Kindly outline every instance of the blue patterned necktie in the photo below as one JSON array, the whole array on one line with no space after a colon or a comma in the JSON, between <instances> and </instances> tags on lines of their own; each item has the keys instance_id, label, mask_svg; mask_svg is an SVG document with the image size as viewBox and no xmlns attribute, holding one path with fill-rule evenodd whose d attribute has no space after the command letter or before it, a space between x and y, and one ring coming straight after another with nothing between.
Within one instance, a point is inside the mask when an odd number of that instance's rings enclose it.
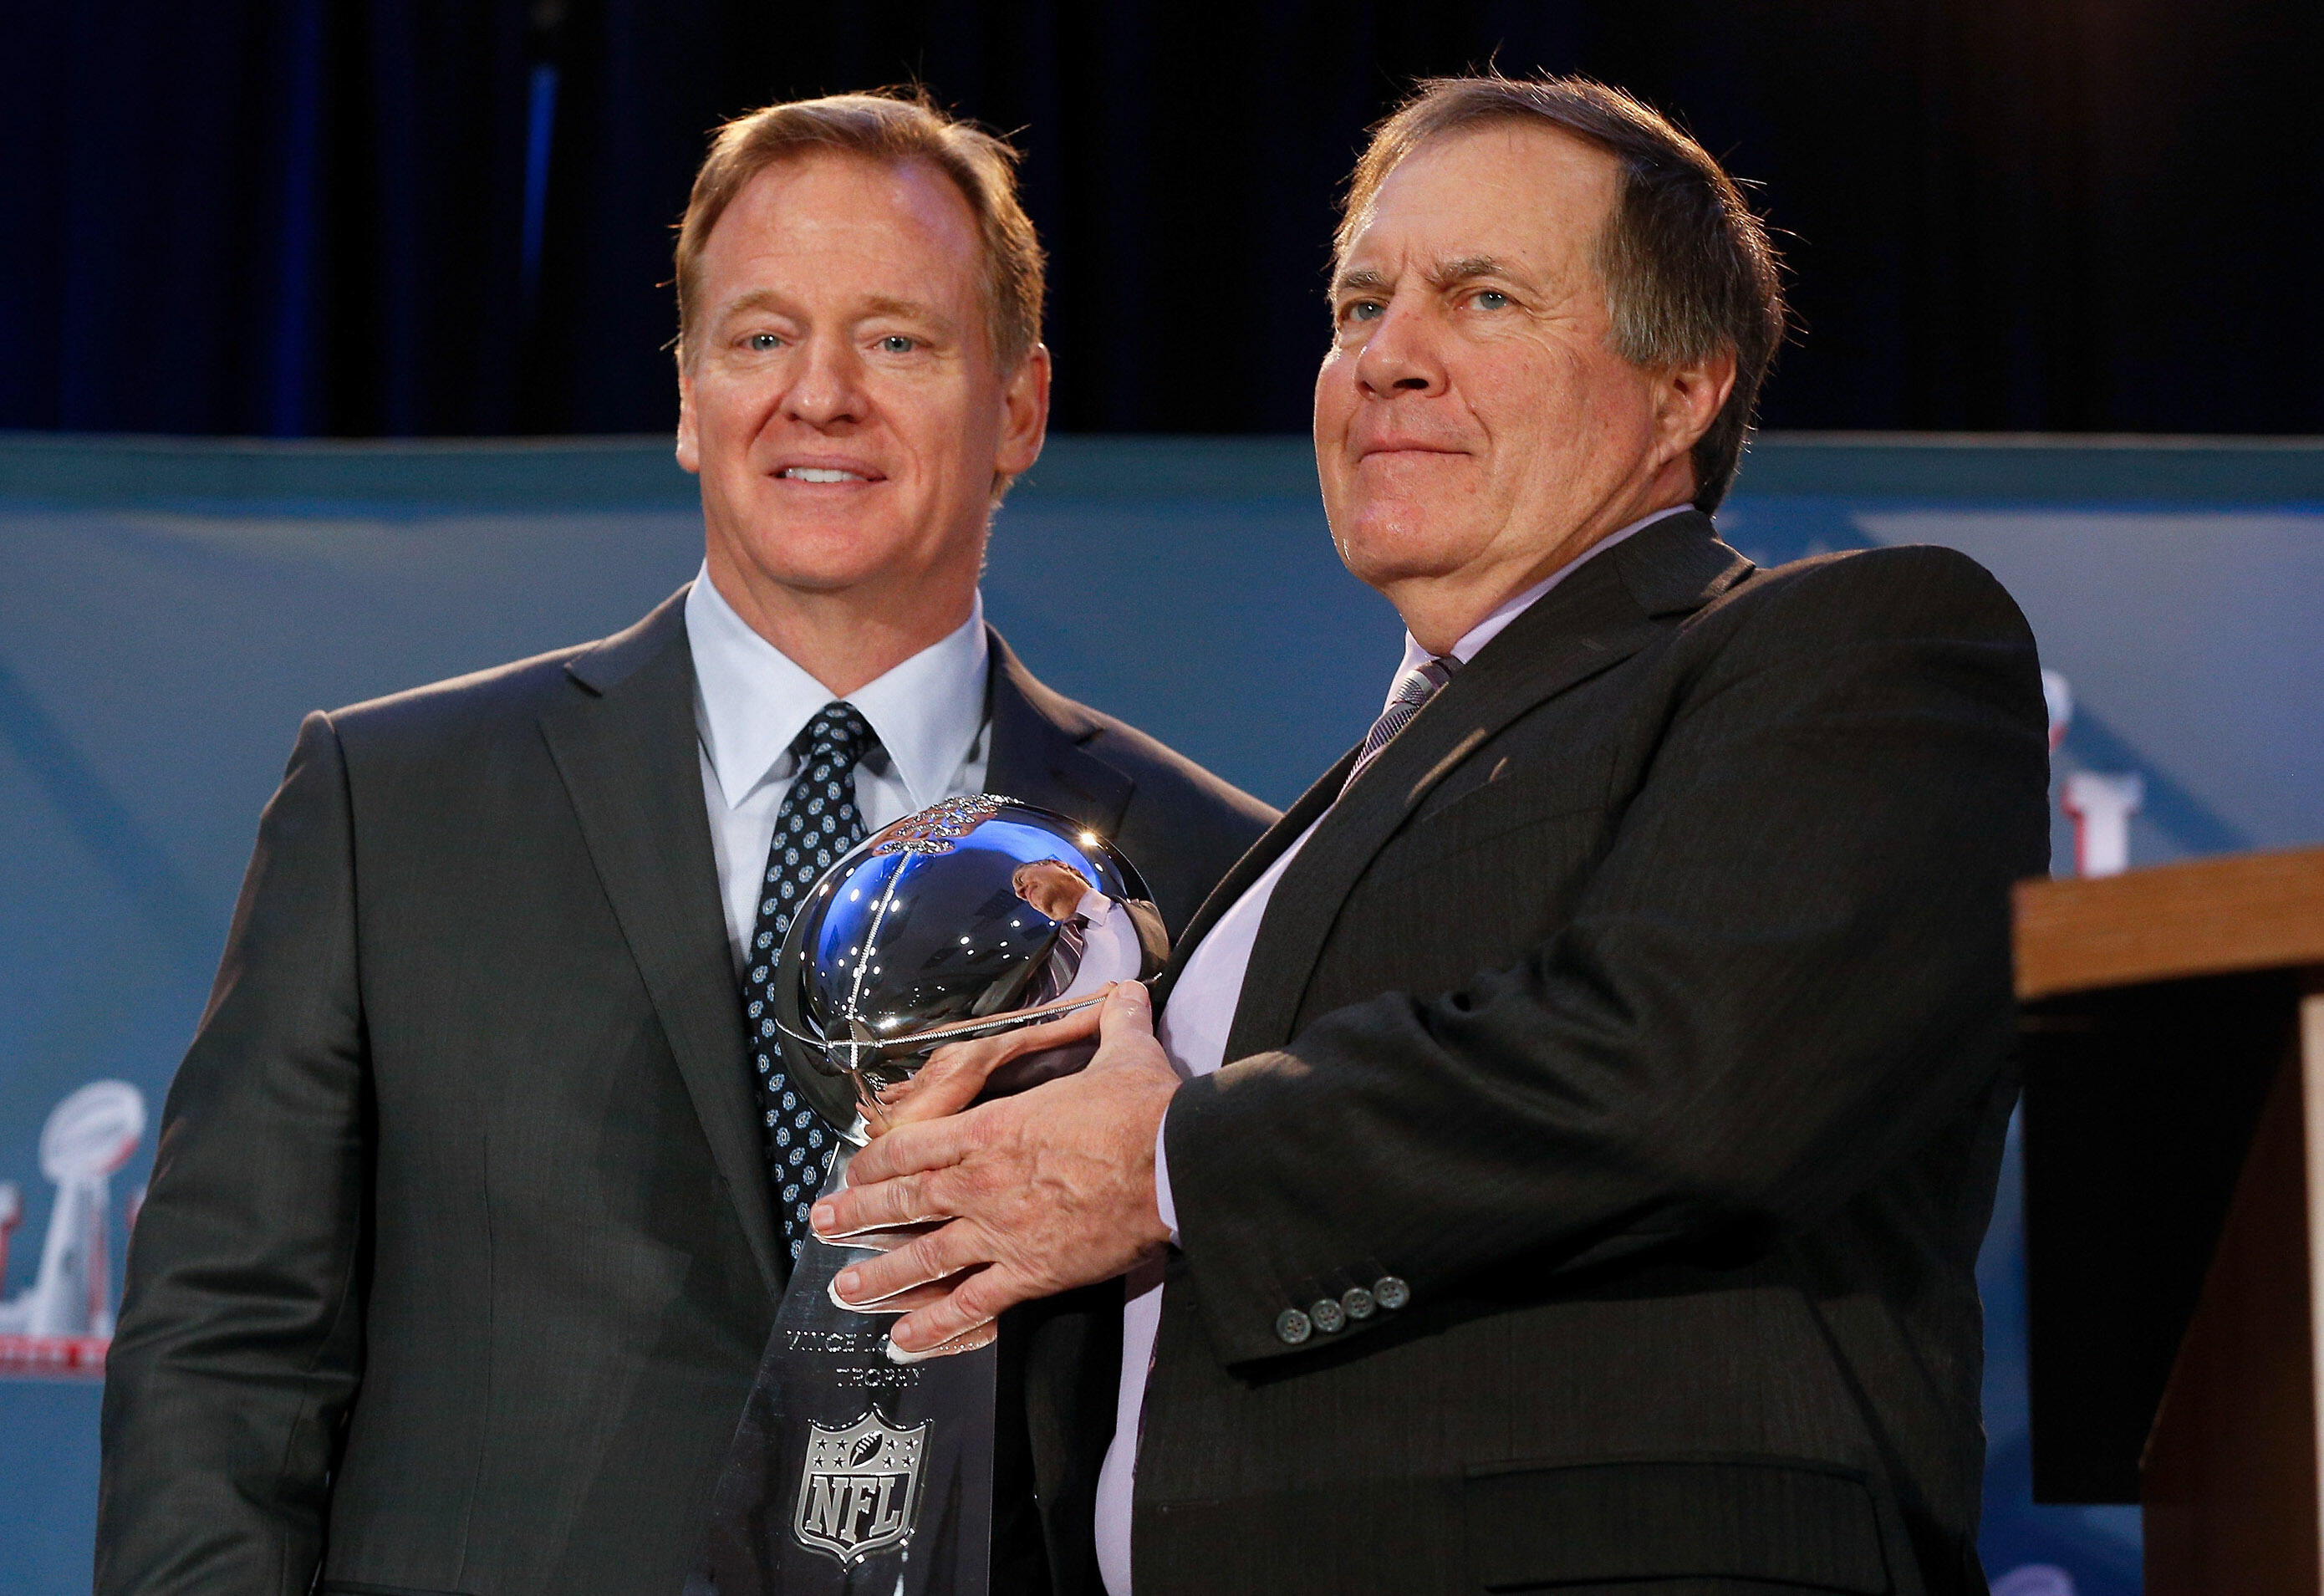
<instances>
[{"instance_id":1,"label":"blue patterned necktie","mask_svg":"<svg viewBox=\"0 0 2324 1596\"><path fill-rule=\"evenodd\" d=\"M1434 695L1448 683L1460 662L1450 656L1424 661L1405 672L1395 685L1388 705L1371 728L1344 785L1351 784Z\"/></svg>"},{"instance_id":2,"label":"blue patterned necktie","mask_svg":"<svg viewBox=\"0 0 2324 1596\"><path fill-rule=\"evenodd\" d=\"M794 1260L802 1250L809 1210L821 1184L835 1134L787 1081L779 1047L770 986L774 965L795 912L825 869L863 839L867 832L854 798L853 778L858 763L880 744L867 723L850 704L835 700L819 711L791 745L797 772L779 807L763 879L763 890L745 969L742 996L764 1125L763 1148L785 1242Z\"/></svg>"}]
</instances>

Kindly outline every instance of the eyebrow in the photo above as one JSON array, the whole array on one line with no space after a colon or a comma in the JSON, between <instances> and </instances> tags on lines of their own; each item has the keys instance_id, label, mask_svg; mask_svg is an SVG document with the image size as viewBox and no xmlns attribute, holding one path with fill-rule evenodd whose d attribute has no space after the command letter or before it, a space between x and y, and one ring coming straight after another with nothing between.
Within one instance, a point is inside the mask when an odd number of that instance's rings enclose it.
<instances>
[{"instance_id":1,"label":"eyebrow","mask_svg":"<svg viewBox=\"0 0 2324 1596\"><path fill-rule=\"evenodd\" d=\"M1492 256L1475 255L1438 263L1427 272L1428 281L1440 291L1483 277L1495 276L1522 281L1520 275Z\"/></svg>"},{"instance_id":2,"label":"eyebrow","mask_svg":"<svg viewBox=\"0 0 2324 1596\"><path fill-rule=\"evenodd\" d=\"M1496 277L1527 285L1530 280L1499 259L1485 255L1471 255L1437 262L1425 272L1425 281L1439 292L1480 278ZM1333 285L1333 296L1354 292L1380 292L1389 288L1388 279L1380 272L1368 268L1348 272L1337 277Z\"/></svg>"},{"instance_id":3,"label":"eyebrow","mask_svg":"<svg viewBox=\"0 0 2324 1596\"><path fill-rule=\"evenodd\" d=\"M874 296L862 303L865 313L872 316L883 316L941 326L947 324L947 319L935 307L921 301L886 296Z\"/></svg>"},{"instance_id":4,"label":"eyebrow","mask_svg":"<svg viewBox=\"0 0 2324 1596\"><path fill-rule=\"evenodd\" d=\"M738 296L720 306L716 313L721 318L757 310L781 311L784 308L782 296L770 290L759 290Z\"/></svg>"},{"instance_id":5,"label":"eyebrow","mask_svg":"<svg viewBox=\"0 0 2324 1596\"><path fill-rule=\"evenodd\" d=\"M886 317L917 321L937 327L949 327L948 319L926 302L888 296L874 296L862 302L861 313L870 317ZM786 298L774 290L761 289L737 297L722 307L717 314L723 318L761 310L786 311Z\"/></svg>"}]
</instances>

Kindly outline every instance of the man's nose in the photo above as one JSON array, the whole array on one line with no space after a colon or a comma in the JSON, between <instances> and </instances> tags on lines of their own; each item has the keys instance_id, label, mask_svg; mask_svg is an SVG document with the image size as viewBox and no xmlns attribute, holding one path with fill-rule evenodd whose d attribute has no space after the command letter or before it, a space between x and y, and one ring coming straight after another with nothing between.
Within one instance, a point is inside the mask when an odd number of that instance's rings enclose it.
<instances>
[{"instance_id":1,"label":"man's nose","mask_svg":"<svg viewBox=\"0 0 2324 1596\"><path fill-rule=\"evenodd\" d=\"M843 337L816 335L807 339L797 376L786 396L785 410L794 420L819 429L862 421L867 407L861 359L850 343Z\"/></svg>"},{"instance_id":2,"label":"man's nose","mask_svg":"<svg viewBox=\"0 0 2324 1596\"><path fill-rule=\"evenodd\" d=\"M1438 344L1442 330L1420 307L1391 303L1373 328L1360 354L1356 366L1357 380L1366 391L1382 397L1397 394L1435 394L1443 391L1447 375Z\"/></svg>"}]
</instances>

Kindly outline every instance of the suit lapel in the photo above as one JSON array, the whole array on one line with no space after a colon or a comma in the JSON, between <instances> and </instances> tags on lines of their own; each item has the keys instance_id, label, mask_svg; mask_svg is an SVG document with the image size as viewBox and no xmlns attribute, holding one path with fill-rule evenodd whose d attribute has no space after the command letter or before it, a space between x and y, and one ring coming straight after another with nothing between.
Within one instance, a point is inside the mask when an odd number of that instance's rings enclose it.
<instances>
[{"instance_id":1,"label":"suit lapel","mask_svg":"<svg viewBox=\"0 0 2324 1596\"><path fill-rule=\"evenodd\" d=\"M1231 1060L1288 1042L1314 967L1344 901L1370 863L1434 786L1519 715L1626 660L1663 632L1662 617L1699 608L1749 573L1751 563L1717 540L1708 518L1690 512L1650 526L1579 569L1509 624L1407 724L1335 805L1276 887L1257 935L1224 1056Z\"/></svg>"},{"instance_id":2,"label":"suit lapel","mask_svg":"<svg viewBox=\"0 0 2324 1596\"><path fill-rule=\"evenodd\" d=\"M1080 707L1045 687L1026 669L997 632L988 631L990 660L987 702L991 733L984 787L990 791L1056 811L1106 837L1115 836L1135 785L1133 778L1093 754L1082 745L1098 728Z\"/></svg>"},{"instance_id":3,"label":"suit lapel","mask_svg":"<svg viewBox=\"0 0 2324 1596\"><path fill-rule=\"evenodd\" d=\"M686 642L682 589L639 624L568 661L574 701L542 716L542 727L595 864L671 1047L746 1238L773 1296L785 1278L745 1063L745 1041L709 833L698 760L692 658Z\"/></svg>"}]
</instances>

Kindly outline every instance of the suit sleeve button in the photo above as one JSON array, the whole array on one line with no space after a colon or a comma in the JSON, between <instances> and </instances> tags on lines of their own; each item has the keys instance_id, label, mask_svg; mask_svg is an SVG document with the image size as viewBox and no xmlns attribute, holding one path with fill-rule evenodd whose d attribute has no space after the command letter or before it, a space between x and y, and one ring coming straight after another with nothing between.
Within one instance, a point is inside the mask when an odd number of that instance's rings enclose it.
<instances>
[{"instance_id":1,"label":"suit sleeve button","mask_svg":"<svg viewBox=\"0 0 2324 1596\"><path fill-rule=\"evenodd\" d=\"M1297 1346L1309 1339L1313 1328L1309 1316L1296 1307L1284 1310L1275 1321L1275 1333L1279 1340L1288 1345Z\"/></svg>"},{"instance_id":2,"label":"suit sleeve button","mask_svg":"<svg viewBox=\"0 0 2324 1596\"><path fill-rule=\"evenodd\" d=\"M1371 1296L1379 1307L1391 1311L1400 1309L1407 1305L1411 1299L1408 1284L1400 1278L1391 1275L1384 1275L1371 1287Z\"/></svg>"},{"instance_id":3,"label":"suit sleeve button","mask_svg":"<svg viewBox=\"0 0 2324 1596\"><path fill-rule=\"evenodd\" d=\"M1346 1316L1341 1304L1335 1299L1325 1297L1315 1301L1307 1311L1315 1329L1325 1333L1333 1333L1343 1328L1346 1323Z\"/></svg>"},{"instance_id":4,"label":"suit sleeve button","mask_svg":"<svg viewBox=\"0 0 2324 1596\"><path fill-rule=\"evenodd\" d=\"M1349 1320L1356 1321L1367 1318L1375 1311L1376 1304L1373 1293L1361 1287L1354 1287L1344 1293L1341 1299L1341 1307Z\"/></svg>"}]
</instances>

